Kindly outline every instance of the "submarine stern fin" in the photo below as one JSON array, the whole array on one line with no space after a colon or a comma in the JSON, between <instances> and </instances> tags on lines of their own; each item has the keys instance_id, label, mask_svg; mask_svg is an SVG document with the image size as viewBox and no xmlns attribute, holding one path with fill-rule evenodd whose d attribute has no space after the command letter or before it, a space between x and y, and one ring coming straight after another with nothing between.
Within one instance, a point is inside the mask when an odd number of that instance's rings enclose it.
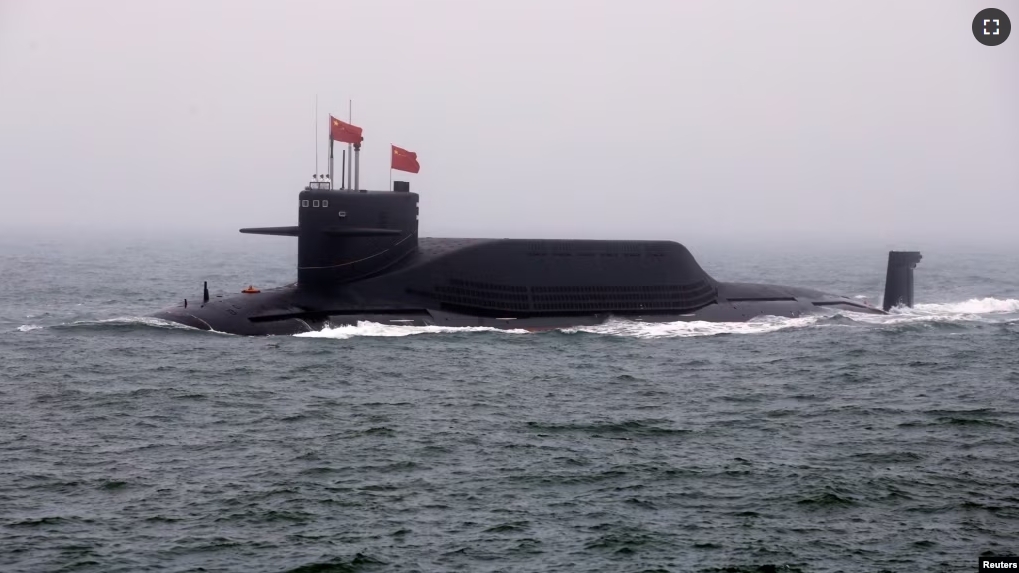
<instances>
[{"instance_id":1,"label":"submarine stern fin","mask_svg":"<svg viewBox=\"0 0 1019 573\"><path fill-rule=\"evenodd\" d=\"M887 312L894 306L903 305L913 308L914 302L914 269L922 257L919 251L890 251L888 261L883 302L883 310Z\"/></svg>"}]
</instances>

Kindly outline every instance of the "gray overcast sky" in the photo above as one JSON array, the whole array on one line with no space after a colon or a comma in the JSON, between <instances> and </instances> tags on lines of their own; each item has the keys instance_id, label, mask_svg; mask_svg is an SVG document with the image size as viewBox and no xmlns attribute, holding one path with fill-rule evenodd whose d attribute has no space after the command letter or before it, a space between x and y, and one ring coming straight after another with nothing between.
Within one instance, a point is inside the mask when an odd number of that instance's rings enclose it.
<instances>
[{"instance_id":1,"label":"gray overcast sky","mask_svg":"<svg viewBox=\"0 0 1019 573\"><path fill-rule=\"evenodd\" d=\"M296 223L296 194L315 169L314 100L320 96L319 172L325 172L326 113L346 117L347 99L354 99L354 123L365 129L361 185L386 189L390 142L418 152L422 173L405 176L422 198L422 235L615 238L810 237L830 241L863 237L902 247L933 240L1019 243L1019 32L999 47L984 47L974 40L969 25L986 1L763 1L427 0L287 2L209 1L152 2L0 0L0 225L5 229L135 229L157 234ZM995 3L1019 23L1019 0Z\"/></svg>"}]
</instances>

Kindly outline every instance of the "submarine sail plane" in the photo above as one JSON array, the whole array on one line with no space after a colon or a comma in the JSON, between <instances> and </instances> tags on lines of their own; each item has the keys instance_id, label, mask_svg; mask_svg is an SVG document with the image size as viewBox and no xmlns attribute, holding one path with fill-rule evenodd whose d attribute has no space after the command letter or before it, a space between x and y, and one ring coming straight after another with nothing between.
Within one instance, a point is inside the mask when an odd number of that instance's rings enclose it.
<instances>
[{"instance_id":1,"label":"submarine sail plane","mask_svg":"<svg viewBox=\"0 0 1019 573\"><path fill-rule=\"evenodd\" d=\"M395 181L393 191L333 190L330 184L315 180L298 194L298 224L294 226L240 229L242 233L295 237L298 243L296 283L273 289L248 289L236 295L210 297L206 285L201 302L184 303L160 311L152 316L201 329L244 335L288 335L365 321L400 325L479 326L516 329L545 329L595 325L617 317L653 322L693 321L740 322L764 315L794 317L827 309L882 314L897 304L913 305L913 270L922 257L917 251L889 253L883 309L846 297L793 286L721 282L708 275L684 246L672 241L418 238L418 194L410 192L408 182Z\"/></svg>"}]
</instances>

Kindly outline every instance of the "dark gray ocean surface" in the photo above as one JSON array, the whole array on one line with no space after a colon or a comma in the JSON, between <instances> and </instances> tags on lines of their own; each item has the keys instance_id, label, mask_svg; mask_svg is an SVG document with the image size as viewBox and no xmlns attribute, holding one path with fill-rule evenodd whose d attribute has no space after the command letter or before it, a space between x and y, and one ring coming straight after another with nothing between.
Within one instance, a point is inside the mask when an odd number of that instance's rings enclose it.
<instances>
[{"instance_id":1,"label":"dark gray ocean surface","mask_svg":"<svg viewBox=\"0 0 1019 573\"><path fill-rule=\"evenodd\" d=\"M790 319L762 319L741 325L615 323L593 329L533 333L393 327L368 324L300 337L245 338L182 328L143 318L156 309L199 297L205 279L214 294L289 283L294 277L294 244L286 239L255 237L170 241L0 239L0 571L136 572L141 571L334 572L361 571L740 571L975 571L980 552L1019 552L1019 259L1015 254L925 248L917 274L918 308L884 318L849 314ZM880 302L886 250L694 250L705 269L719 279L767 281L814 287Z\"/></svg>"}]
</instances>

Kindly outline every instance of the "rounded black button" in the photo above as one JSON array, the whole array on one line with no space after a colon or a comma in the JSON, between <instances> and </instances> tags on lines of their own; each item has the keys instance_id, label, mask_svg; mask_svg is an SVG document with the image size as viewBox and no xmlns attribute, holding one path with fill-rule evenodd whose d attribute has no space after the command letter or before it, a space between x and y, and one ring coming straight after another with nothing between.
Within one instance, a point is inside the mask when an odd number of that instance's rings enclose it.
<instances>
[{"instance_id":1,"label":"rounded black button","mask_svg":"<svg viewBox=\"0 0 1019 573\"><path fill-rule=\"evenodd\" d=\"M972 30L975 37L980 43L989 46L996 46L1002 44L1009 36L1011 29L1011 24L1009 18L1002 10L995 8L986 8L978 13L974 19L972 25Z\"/></svg>"}]
</instances>

